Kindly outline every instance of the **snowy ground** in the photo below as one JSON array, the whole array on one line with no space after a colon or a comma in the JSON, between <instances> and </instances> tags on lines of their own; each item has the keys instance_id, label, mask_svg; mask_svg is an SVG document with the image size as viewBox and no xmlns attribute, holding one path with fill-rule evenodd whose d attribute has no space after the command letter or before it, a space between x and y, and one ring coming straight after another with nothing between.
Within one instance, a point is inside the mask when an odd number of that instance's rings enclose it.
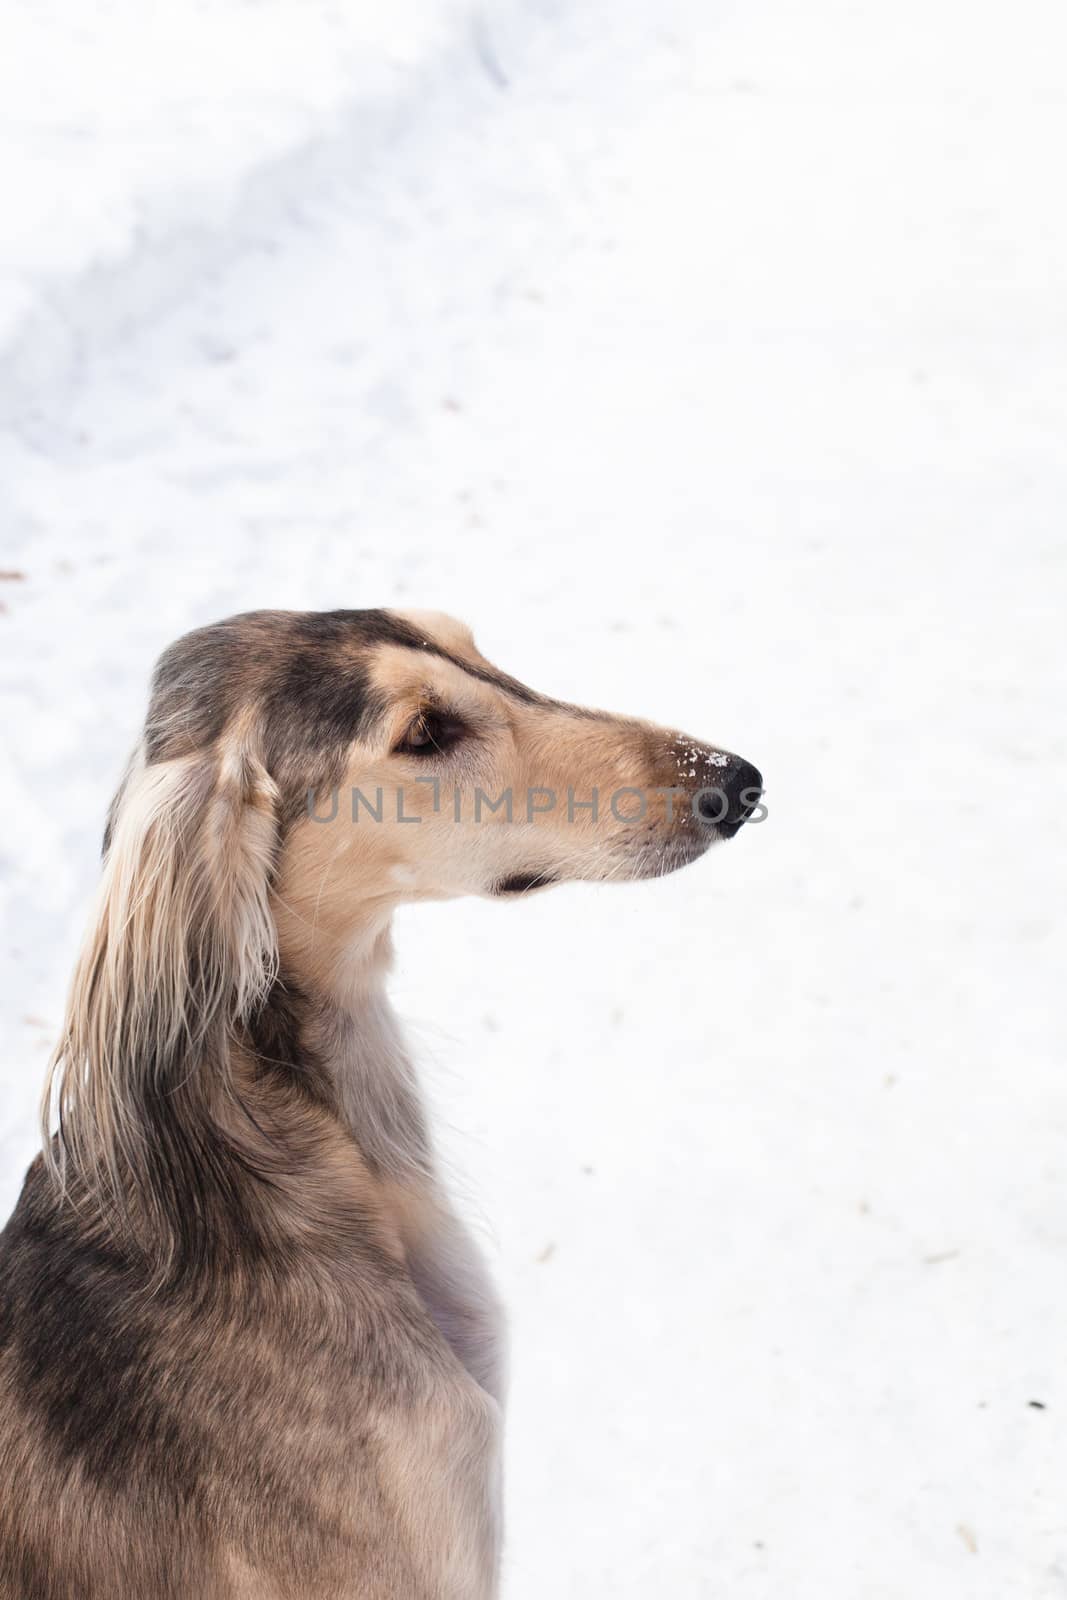
<instances>
[{"instance_id":1,"label":"snowy ground","mask_svg":"<svg viewBox=\"0 0 1067 1600\"><path fill-rule=\"evenodd\" d=\"M48 224L16 204L0 347L0 492L3 628L3 1029L0 1200L10 1204L32 1146L36 1097L93 879L103 811L138 723L152 657L178 631L248 606L435 605L469 618L487 655L545 690L688 727L750 756L768 776L770 819L689 872L651 886L561 890L524 906L446 905L404 918L395 994L421 1048L451 1161L484 1232L513 1318L507 1600L1054 1600L1067 1595L1067 1098L1061 1006L1067 854L1063 824L1067 296L1065 18L1052 0L1001 8L952 0L762 0L503 0L487 9L411 4L401 44L328 4L158 4L157 96L104 62L142 47L127 4L98 8L100 36L78 45L73 0L52 0L50 40L16 7L37 72L65 49L55 95L74 104L64 153L44 156ZM28 162L48 146L47 117L9 61L5 136ZM270 40L228 75L265 14Z\"/></svg>"}]
</instances>

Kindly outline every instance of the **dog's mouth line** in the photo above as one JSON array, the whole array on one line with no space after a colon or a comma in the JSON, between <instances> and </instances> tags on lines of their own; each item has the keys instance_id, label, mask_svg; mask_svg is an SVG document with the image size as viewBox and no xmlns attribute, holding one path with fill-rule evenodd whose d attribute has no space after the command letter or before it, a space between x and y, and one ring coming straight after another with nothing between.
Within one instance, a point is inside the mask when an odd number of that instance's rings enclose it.
<instances>
[{"instance_id":1,"label":"dog's mouth line","mask_svg":"<svg viewBox=\"0 0 1067 1600\"><path fill-rule=\"evenodd\" d=\"M536 889L548 886L558 881L555 874L543 871L511 874L494 882L491 892L495 895L510 896L528 893Z\"/></svg>"}]
</instances>

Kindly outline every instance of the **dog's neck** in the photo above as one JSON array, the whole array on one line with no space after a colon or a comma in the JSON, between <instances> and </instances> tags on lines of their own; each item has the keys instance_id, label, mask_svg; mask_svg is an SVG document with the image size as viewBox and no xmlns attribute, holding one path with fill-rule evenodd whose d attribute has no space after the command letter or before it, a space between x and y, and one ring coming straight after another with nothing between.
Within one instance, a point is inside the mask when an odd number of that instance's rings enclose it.
<instances>
[{"instance_id":1,"label":"dog's neck","mask_svg":"<svg viewBox=\"0 0 1067 1600\"><path fill-rule=\"evenodd\" d=\"M399 1023L386 992L386 980L392 961L392 904L373 903L344 933L292 924L283 911L279 916L280 977L271 1003L284 1008L292 1001L289 1033L301 1065L317 1071L342 1120L373 1172L388 1180L411 1183L431 1178L432 1162L428 1131L416 1079Z\"/></svg>"},{"instance_id":2,"label":"dog's neck","mask_svg":"<svg viewBox=\"0 0 1067 1600\"><path fill-rule=\"evenodd\" d=\"M387 1179L406 1183L428 1181L432 1174L432 1162L428 1130L415 1074L395 1013L380 980L354 992L343 1007L329 996L312 999L301 1035L303 1046L327 1074L340 1116L373 1171Z\"/></svg>"},{"instance_id":3,"label":"dog's neck","mask_svg":"<svg viewBox=\"0 0 1067 1600\"><path fill-rule=\"evenodd\" d=\"M418 1294L445 1340L478 1383L498 1400L503 1394L503 1349L499 1308L479 1252L456 1217L436 1175L430 1137L415 1072L384 985L392 957L391 912L374 911L344 938L288 939L284 917L279 931L280 977L268 1009L290 1010L288 1050L300 1071L318 1074L322 1091L355 1146Z\"/></svg>"}]
</instances>

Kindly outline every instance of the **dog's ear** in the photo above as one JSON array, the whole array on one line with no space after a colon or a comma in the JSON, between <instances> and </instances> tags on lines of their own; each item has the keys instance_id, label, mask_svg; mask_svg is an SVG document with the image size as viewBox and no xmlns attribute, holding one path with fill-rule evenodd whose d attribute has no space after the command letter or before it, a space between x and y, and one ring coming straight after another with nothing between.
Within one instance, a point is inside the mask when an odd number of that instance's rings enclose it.
<instances>
[{"instance_id":1,"label":"dog's ear","mask_svg":"<svg viewBox=\"0 0 1067 1600\"><path fill-rule=\"evenodd\" d=\"M181 1136L182 1116L208 1115L213 1094L228 1086L228 1043L233 1030L262 1001L276 970L276 937L268 899L277 835L278 791L249 740L231 742L152 764L135 757L109 815L102 883L86 942L76 968L45 1105L46 1153L55 1171L72 1164L89 1183L103 1179L118 1197L144 1172L146 1155L181 1166L181 1151L166 1151L167 1139ZM60 1131L54 1145L47 1135L54 1106Z\"/></svg>"}]
</instances>

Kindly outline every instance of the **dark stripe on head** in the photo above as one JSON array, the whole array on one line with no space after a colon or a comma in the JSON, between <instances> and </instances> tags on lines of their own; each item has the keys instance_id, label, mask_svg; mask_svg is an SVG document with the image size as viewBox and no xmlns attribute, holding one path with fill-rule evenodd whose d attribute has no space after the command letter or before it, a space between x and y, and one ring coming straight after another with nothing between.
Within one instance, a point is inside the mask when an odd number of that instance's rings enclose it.
<instances>
[{"instance_id":1,"label":"dark stripe on head","mask_svg":"<svg viewBox=\"0 0 1067 1600\"><path fill-rule=\"evenodd\" d=\"M519 680L494 668L470 662L421 634L402 619L385 612L381 616L386 616L406 630L411 637L406 640L396 638L390 642L404 643L448 661L479 681L489 684L523 703L565 712L581 718L605 720L610 718L610 713L587 709L537 693Z\"/></svg>"},{"instance_id":2,"label":"dark stripe on head","mask_svg":"<svg viewBox=\"0 0 1067 1600\"><path fill-rule=\"evenodd\" d=\"M397 637L390 641L434 655L451 663L479 681L490 684L524 703L530 704L551 705L557 704L540 695L518 680L493 668L469 662L418 631L404 620L389 613L381 613L404 630L406 637Z\"/></svg>"}]
</instances>

